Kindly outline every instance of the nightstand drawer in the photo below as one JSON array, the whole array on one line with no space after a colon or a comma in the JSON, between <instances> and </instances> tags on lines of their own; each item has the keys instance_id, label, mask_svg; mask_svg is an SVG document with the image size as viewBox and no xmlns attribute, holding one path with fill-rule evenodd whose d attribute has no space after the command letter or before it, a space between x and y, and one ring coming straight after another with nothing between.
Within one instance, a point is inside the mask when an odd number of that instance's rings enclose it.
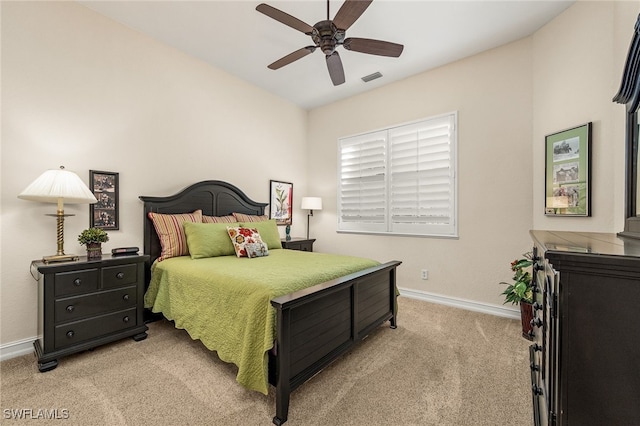
<instances>
[{"instance_id":1,"label":"nightstand drawer","mask_svg":"<svg viewBox=\"0 0 640 426\"><path fill-rule=\"evenodd\" d=\"M289 244L289 249L301 251L312 251L312 247L311 243L305 242L298 242L300 243L295 243Z\"/></svg>"},{"instance_id":2,"label":"nightstand drawer","mask_svg":"<svg viewBox=\"0 0 640 426\"><path fill-rule=\"evenodd\" d=\"M115 310L124 309L132 306L136 306L137 301L136 286L130 286L125 288L93 293L93 294L57 299L55 303L55 322L57 324L74 320L92 315Z\"/></svg>"},{"instance_id":3,"label":"nightstand drawer","mask_svg":"<svg viewBox=\"0 0 640 426\"><path fill-rule=\"evenodd\" d=\"M73 322L61 325L55 327L55 349L59 349L64 347L73 345L89 339L136 326L136 307L83 320Z\"/></svg>"},{"instance_id":4,"label":"nightstand drawer","mask_svg":"<svg viewBox=\"0 0 640 426\"><path fill-rule=\"evenodd\" d=\"M55 292L55 296L60 296L67 295L90 292L98 289L98 269L87 269L67 272L56 273L54 281Z\"/></svg>"},{"instance_id":5,"label":"nightstand drawer","mask_svg":"<svg viewBox=\"0 0 640 426\"><path fill-rule=\"evenodd\" d=\"M293 238L289 240L283 239L281 240L282 248L286 249L302 251L306 251L313 252L313 245L316 239Z\"/></svg>"},{"instance_id":6,"label":"nightstand drawer","mask_svg":"<svg viewBox=\"0 0 640 426\"><path fill-rule=\"evenodd\" d=\"M106 267L102 268L102 287L106 289L116 287L127 285L135 284L137 280L137 264L128 264L116 266Z\"/></svg>"}]
</instances>

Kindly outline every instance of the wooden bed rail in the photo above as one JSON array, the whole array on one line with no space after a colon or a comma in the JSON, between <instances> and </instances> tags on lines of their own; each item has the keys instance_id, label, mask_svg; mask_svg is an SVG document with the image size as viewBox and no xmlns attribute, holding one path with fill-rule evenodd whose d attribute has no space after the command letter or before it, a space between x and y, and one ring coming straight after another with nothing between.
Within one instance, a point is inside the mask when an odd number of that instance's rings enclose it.
<instances>
[{"instance_id":1,"label":"wooden bed rail","mask_svg":"<svg viewBox=\"0 0 640 426\"><path fill-rule=\"evenodd\" d=\"M291 392L361 341L372 331L388 320L392 329L396 327L397 308L396 269L401 263L399 260L390 262L273 299L271 303L277 311L277 329L276 356L271 356L269 362L270 382L276 386L276 415L273 419L274 424L281 425L287 420L290 396Z\"/></svg>"}]
</instances>

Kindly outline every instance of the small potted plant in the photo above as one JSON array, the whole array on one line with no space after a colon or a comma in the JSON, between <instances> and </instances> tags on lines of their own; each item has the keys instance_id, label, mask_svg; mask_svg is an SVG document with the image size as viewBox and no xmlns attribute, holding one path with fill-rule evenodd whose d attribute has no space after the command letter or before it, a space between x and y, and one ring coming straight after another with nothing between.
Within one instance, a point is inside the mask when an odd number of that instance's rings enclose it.
<instances>
[{"instance_id":1,"label":"small potted plant","mask_svg":"<svg viewBox=\"0 0 640 426\"><path fill-rule=\"evenodd\" d=\"M109 239L107 232L100 228L93 227L84 230L80 233L78 237L78 241L81 245L85 245L87 249L87 260L97 259L101 259L102 253L101 244L108 241Z\"/></svg>"},{"instance_id":2,"label":"small potted plant","mask_svg":"<svg viewBox=\"0 0 640 426\"><path fill-rule=\"evenodd\" d=\"M511 264L511 269L514 273L512 283L500 282L508 287L502 293L505 298L504 304L509 303L520 305L522 328L522 336L530 340L532 339L532 328L531 321L533 317L532 305L533 301L533 292L531 267L533 264L532 253L524 253L522 258L514 260Z\"/></svg>"}]
</instances>

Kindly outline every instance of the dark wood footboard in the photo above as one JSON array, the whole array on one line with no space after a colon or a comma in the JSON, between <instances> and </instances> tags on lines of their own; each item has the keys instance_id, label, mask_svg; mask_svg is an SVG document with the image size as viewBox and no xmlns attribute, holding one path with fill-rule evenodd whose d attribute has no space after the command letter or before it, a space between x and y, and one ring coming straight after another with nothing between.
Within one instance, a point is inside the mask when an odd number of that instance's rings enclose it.
<instances>
[{"instance_id":1,"label":"dark wood footboard","mask_svg":"<svg viewBox=\"0 0 640 426\"><path fill-rule=\"evenodd\" d=\"M271 355L269 363L270 381L276 388L276 415L273 420L274 424L280 425L287 421L290 396L291 392L362 340L374 329L386 321L390 321L391 328L396 328L396 268L402 262L392 261L387 263L317 285L313 287L276 298L271 301L277 312L277 332L276 355Z\"/></svg>"}]
</instances>

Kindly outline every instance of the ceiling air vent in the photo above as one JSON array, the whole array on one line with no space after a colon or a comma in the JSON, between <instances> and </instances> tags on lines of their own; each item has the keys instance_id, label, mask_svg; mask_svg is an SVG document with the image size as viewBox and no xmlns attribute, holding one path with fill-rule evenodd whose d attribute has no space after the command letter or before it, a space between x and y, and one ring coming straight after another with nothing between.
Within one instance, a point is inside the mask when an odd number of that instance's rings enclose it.
<instances>
[{"instance_id":1,"label":"ceiling air vent","mask_svg":"<svg viewBox=\"0 0 640 426\"><path fill-rule=\"evenodd\" d=\"M380 72L376 72L369 75L362 77L362 79L365 83L376 79L382 77L382 75Z\"/></svg>"}]
</instances>

